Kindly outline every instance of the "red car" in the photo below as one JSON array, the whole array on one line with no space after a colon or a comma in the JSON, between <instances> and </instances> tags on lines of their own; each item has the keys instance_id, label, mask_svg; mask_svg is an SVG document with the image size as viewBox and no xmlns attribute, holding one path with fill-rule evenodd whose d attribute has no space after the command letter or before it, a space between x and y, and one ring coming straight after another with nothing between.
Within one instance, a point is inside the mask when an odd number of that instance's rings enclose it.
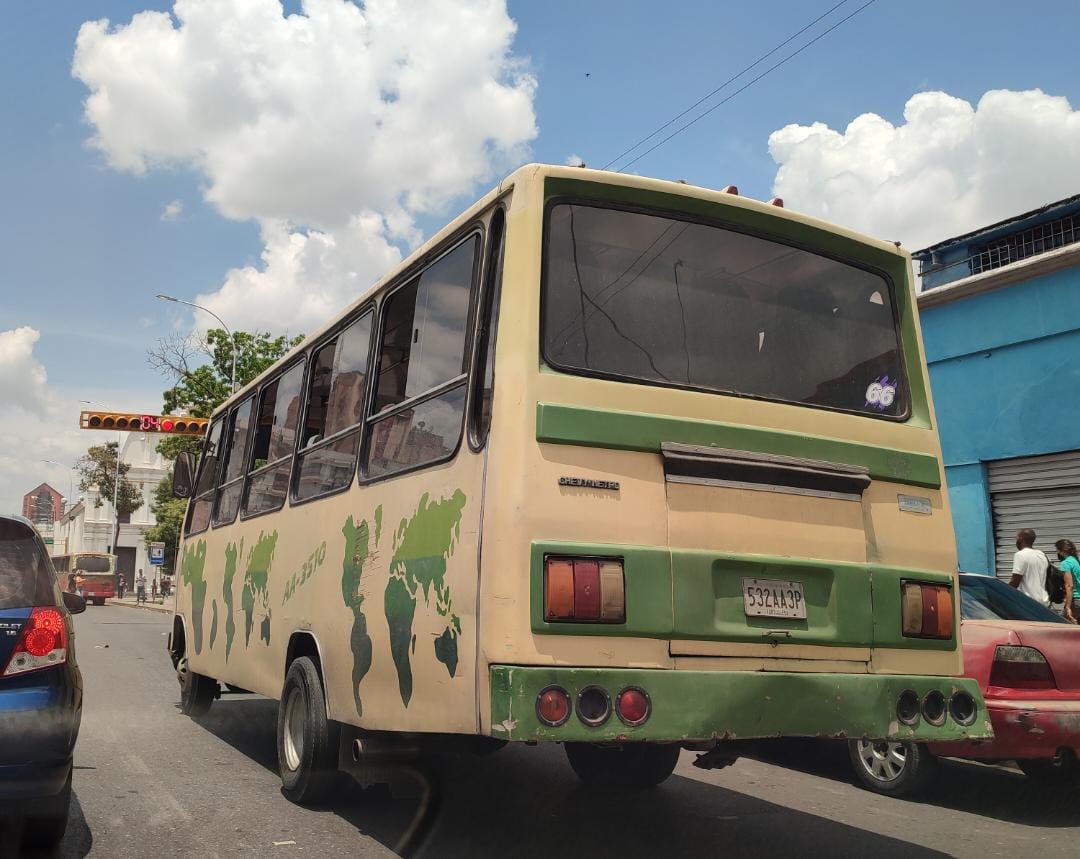
<instances>
[{"instance_id":1,"label":"red car","mask_svg":"<svg viewBox=\"0 0 1080 859\"><path fill-rule=\"evenodd\" d=\"M961 630L965 674L980 683L996 738L986 742L916 744L859 740L849 741L849 753L859 781L873 791L891 795L910 794L926 784L933 776L937 756L977 759L981 761L1015 760L1028 777L1065 782L1078 776L1077 755L1080 751L1080 628L992 576L960 574Z\"/></svg>"}]
</instances>

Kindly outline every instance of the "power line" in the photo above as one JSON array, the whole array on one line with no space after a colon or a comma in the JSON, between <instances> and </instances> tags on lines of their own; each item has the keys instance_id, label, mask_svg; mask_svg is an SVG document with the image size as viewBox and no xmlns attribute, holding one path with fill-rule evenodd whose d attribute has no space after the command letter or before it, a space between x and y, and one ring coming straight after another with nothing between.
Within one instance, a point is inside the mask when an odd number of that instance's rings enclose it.
<instances>
[{"instance_id":1,"label":"power line","mask_svg":"<svg viewBox=\"0 0 1080 859\"><path fill-rule=\"evenodd\" d=\"M786 63L873 4L877 0L868 0L863 5L803 45L792 53L763 72L690 121L683 125L631 160L620 167L619 172L625 170L655 150L683 132L769 74Z\"/></svg>"},{"instance_id":2,"label":"power line","mask_svg":"<svg viewBox=\"0 0 1080 859\"><path fill-rule=\"evenodd\" d=\"M752 63L728 79L677 115L612 159L600 169L605 170L673 124L688 113L742 76L825 18L850 0L842 0L798 31L757 59Z\"/></svg>"}]
</instances>

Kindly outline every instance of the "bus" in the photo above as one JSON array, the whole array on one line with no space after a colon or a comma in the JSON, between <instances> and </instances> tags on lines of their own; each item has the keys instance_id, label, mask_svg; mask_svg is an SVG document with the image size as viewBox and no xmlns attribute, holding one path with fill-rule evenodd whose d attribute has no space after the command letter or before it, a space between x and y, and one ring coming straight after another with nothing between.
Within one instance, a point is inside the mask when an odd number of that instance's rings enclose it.
<instances>
[{"instance_id":1,"label":"bus","mask_svg":"<svg viewBox=\"0 0 1080 859\"><path fill-rule=\"evenodd\" d=\"M52 560L61 590L72 590L72 578L77 573L83 577L83 595L87 602L102 606L107 598L115 598L117 591L116 556L109 553L87 552L78 552L53 556Z\"/></svg>"},{"instance_id":2,"label":"bus","mask_svg":"<svg viewBox=\"0 0 1080 859\"><path fill-rule=\"evenodd\" d=\"M583 168L531 165L515 171L342 312L223 404L211 417L197 470L186 453L175 462L174 491L189 500L179 554L176 611L167 644L179 676L182 710L199 717L225 689L245 689L279 701L278 758L285 794L303 804L324 798L336 772L436 737L469 736L468 746L562 743L573 770L588 784L642 786L664 781L684 747L701 751L700 766L725 764L742 739L795 735L937 742L992 735L977 683L961 678L956 551L918 322L909 255L897 246L730 192Z\"/></svg>"}]
</instances>

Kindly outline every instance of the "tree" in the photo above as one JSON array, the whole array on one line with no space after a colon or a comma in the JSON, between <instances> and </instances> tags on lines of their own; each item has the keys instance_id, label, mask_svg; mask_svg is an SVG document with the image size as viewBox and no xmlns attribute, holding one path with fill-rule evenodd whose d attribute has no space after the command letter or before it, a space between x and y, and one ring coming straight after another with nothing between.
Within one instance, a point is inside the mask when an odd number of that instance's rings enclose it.
<instances>
[{"instance_id":1,"label":"tree","mask_svg":"<svg viewBox=\"0 0 1080 859\"><path fill-rule=\"evenodd\" d=\"M159 340L156 347L147 352L149 366L176 383L163 392L163 413L207 418L230 394L230 375L232 367L232 342L236 347L236 388L247 384L303 340L303 335L292 338L285 336L272 337L268 332L251 333L237 330L231 341L224 329L210 329L205 336L176 334ZM166 436L158 445L158 451L170 462L182 451L198 452L201 439L183 436Z\"/></svg>"},{"instance_id":2,"label":"tree","mask_svg":"<svg viewBox=\"0 0 1080 859\"><path fill-rule=\"evenodd\" d=\"M91 446L86 453L77 460L76 467L80 475L79 488L85 491L95 488L99 491L94 503L95 508L101 508L106 500L113 501L115 491L117 520L112 542L114 552L118 541L119 518L128 517L143 505L143 497L140 488L125 478L131 467L128 463L119 462L119 486L116 485L118 452L119 448L118 442L107 442L101 445Z\"/></svg>"},{"instance_id":3,"label":"tree","mask_svg":"<svg viewBox=\"0 0 1080 859\"><path fill-rule=\"evenodd\" d=\"M150 505L150 509L157 523L147 531L144 536L148 551L151 543L160 542L165 544L165 557L162 572L171 575L175 569L175 558L186 510L187 500L172 498L172 476L167 474L159 483L154 492L154 498Z\"/></svg>"}]
</instances>

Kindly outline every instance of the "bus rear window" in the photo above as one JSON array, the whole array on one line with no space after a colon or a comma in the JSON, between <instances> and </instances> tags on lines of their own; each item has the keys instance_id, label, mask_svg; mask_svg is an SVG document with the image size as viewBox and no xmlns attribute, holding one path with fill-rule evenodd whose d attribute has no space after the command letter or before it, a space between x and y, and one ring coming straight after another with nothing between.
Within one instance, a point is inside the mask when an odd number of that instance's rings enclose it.
<instances>
[{"instance_id":1,"label":"bus rear window","mask_svg":"<svg viewBox=\"0 0 1080 859\"><path fill-rule=\"evenodd\" d=\"M73 569L77 569L87 573L110 573L110 560L108 557L90 556L77 556L74 560Z\"/></svg>"},{"instance_id":2,"label":"bus rear window","mask_svg":"<svg viewBox=\"0 0 1080 859\"><path fill-rule=\"evenodd\" d=\"M565 203L549 209L544 267L543 349L546 362L561 370L647 383L692 388L896 418L907 415L907 395L889 281L877 274L804 250L722 228L650 214Z\"/></svg>"}]
</instances>

